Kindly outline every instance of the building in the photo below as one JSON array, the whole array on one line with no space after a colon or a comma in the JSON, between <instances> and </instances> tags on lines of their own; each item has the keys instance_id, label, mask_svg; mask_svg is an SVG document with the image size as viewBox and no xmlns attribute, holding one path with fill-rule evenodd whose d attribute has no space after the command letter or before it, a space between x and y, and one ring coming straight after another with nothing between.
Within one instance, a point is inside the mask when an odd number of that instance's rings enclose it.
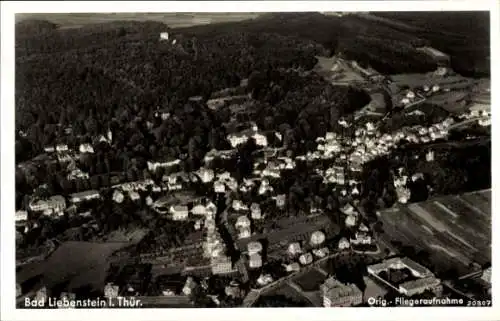
<instances>
[{"instance_id":1,"label":"building","mask_svg":"<svg viewBox=\"0 0 500 321\"><path fill-rule=\"evenodd\" d=\"M342 238L341 238L338 244L339 251L340 250L348 249L350 246L350 244L348 240L346 240L348 239L344 237Z\"/></svg>"},{"instance_id":2,"label":"building","mask_svg":"<svg viewBox=\"0 0 500 321\"><path fill-rule=\"evenodd\" d=\"M174 205L176 206L171 206L169 211L172 216L172 219L176 221L181 220L185 220L187 219L189 215L189 211L187 206L181 205Z\"/></svg>"},{"instance_id":3,"label":"building","mask_svg":"<svg viewBox=\"0 0 500 321\"><path fill-rule=\"evenodd\" d=\"M60 144L56 145L56 151L59 152L65 152L69 150L67 145L65 144Z\"/></svg>"},{"instance_id":4,"label":"building","mask_svg":"<svg viewBox=\"0 0 500 321\"><path fill-rule=\"evenodd\" d=\"M300 243L296 242L289 244L288 251L289 254L293 256L297 255L298 254L302 253L302 249L301 248Z\"/></svg>"},{"instance_id":5,"label":"building","mask_svg":"<svg viewBox=\"0 0 500 321\"><path fill-rule=\"evenodd\" d=\"M257 203L252 203L250 207L251 214L251 218L255 220L258 220L262 218L262 215L260 205Z\"/></svg>"},{"instance_id":6,"label":"building","mask_svg":"<svg viewBox=\"0 0 500 321\"><path fill-rule=\"evenodd\" d=\"M262 251L262 245L260 242L256 241L254 242L252 242L248 243L247 247L248 253L249 255L256 254L257 254Z\"/></svg>"},{"instance_id":7,"label":"building","mask_svg":"<svg viewBox=\"0 0 500 321\"><path fill-rule=\"evenodd\" d=\"M280 208L283 208L286 204L286 195L284 194L280 194L282 195L277 195L275 198L276 206Z\"/></svg>"},{"instance_id":8,"label":"building","mask_svg":"<svg viewBox=\"0 0 500 321\"><path fill-rule=\"evenodd\" d=\"M249 267L252 268L260 268L262 265L262 258L260 254L255 253L250 255L249 256Z\"/></svg>"},{"instance_id":9,"label":"building","mask_svg":"<svg viewBox=\"0 0 500 321\"><path fill-rule=\"evenodd\" d=\"M248 210L248 206L244 204L241 200L233 200L232 204L232 208L236 211L244 211Z\"/></svg>"},{"instance_id":10,"label":"building","mask_svg":"<svg viewBox=\"0 0 500 321\"><path fill-rule=\"evenodd\" d=\"M59 195L55 195L57 196L53 196L46 200L42 200L40 199L32 201L29 205L30 210L37 212L43 212L47 214L63 212L66 207L66 202L65 198Z\"/></svg>"},{"instance_id":11,"label":"building","mask_svg":"<svg viewBox=\"0 0 500 321\"><path fill-rule=\"evenodd\" d=\"M422 278L433 276L432 272L426 268L419 264L405 257L403 258L396 257L384 261L380 263L368 266L368 273L374 275L386 270L393 269L399 269L408 268L412 273L415 277Z\"/></svg>"},{"instance_id":12,"label":"building","mask_svg":"<svg viewBox=\"0 0 500 321\"><path fill-rule=\"evenodd\" d=\"M191 213L194 215L198 215L203 216L207 215L207 211L208 212L206 207L200 204L197 204L191 209Z\"/></svg>"},{"instance_id":13,"label":"building","mask_svg":"<svg viewBox=\"0 0 500 321\"><path fill-rule=\"evenodd\" d=\"M238 229L245 228L249 228L251 224L251 223L247 216L243 215L242 215L238 217L236 223L235 222L235 227Z\"/></svg>"},{"instance_id":14,"label":"building","mask_svg":"<svg viewBox=\"0 0 500 321\"><path fill-rule=\"evenodd\" d=\"M420 294L428 290L433 292L438 295L440 295L442 291L441 281L433 276L422 278L415 280L405 282L399 285L399 292L410 297L417 294Z\"/></svg>"},{"instance_id":15,"label":"building","mask_svg":"<svg viewBox=\"0 0 500 321\"><path fill-rule=\"evenodd\" d=\"M80 153L94 153L94 150L91 144L87 143L83 144L80 144L79 149Z\"/></svg>"},{"instance_id":16,"label":"building","mask_svg":"<svg viewBox=\"0 0 500 321\"><path fill-rule=\"evenodd\" d=\"M363 293L356 285L352 284L344 284L340 282L333 277L327 279L324 284L319 287L323 296L323 307L340 307L355 306L361 304L363 300Z\"/></svg>"},{"instance_id":17,"label":"building","mask_svg":"<svg viewBox=\"0 0 500 321\"><path fill-rule=\"evenodd\" d=\"M165 162L155 162L149 161L147 162L148 170L153 172L158 170L160 168L167 168L175 166L180 164L182 162L178 159L176 159L171 161Z\"/></svg>"},{"instance_id":18,"label":"building","mask_svg":"<svg viewBox=\"0 0 500 321\"><path fill-rule=\"evenodd\" d=\"M107 299L119 297L118 296L119 292L119 286L115 285L112 283L107 283L105 287L104 288L104 297L109 298Z\"/></svg>"},{"instance_id":19,"label":"building","mask_svg":"<svg viewBox=\"0 0 500 321\"><path fill-rule=\"evenodd\" d=\"M117 203L122 203L124 201L124 197L123 193L119 192L121 191L116 190L113 192L112 199Z\"/></svg>"},{"instance_id":20,"label":"building","mask_svg":"<svg viewBox=\"0 0 500 321\"><path fill-rule=\"evenodd\" d=\"M348 227L352 227L356 225L356 216L351 214L352 215L347 215L346 219L345 220L345 225Z\"/></svg>"},{"instance_id":21,"label":"building","mask_svg":"<svg viewBox=\"0 0 500 321\"><path fill-rule=\"evenodd\" d=\"M20 210L15 212L15 220L16 224L19 223L23 223L27 221L28 217L28 212L23 210Z\"/></svg>"},{"instance_id":22,"label":"building","mask_svg":"<svg viewBox=\"0 0 500 321\"><path fill-rule=\"evenodd\" d=\"M203 183L208 183L212 181L213 181L214 177L215 177L214 172L213 170L204 168L202 167L197 173Z\"/></svg>"},{"instance_id":23,"label":"building","mask_svg":"<svg viewBox=\"0 0 500 321\"><path fill-rule=\"evenodd\" d=\"M188 277L182 290L182 293L187 296L191 295L193 291L197 286L197 285L193 278L192 277Z\"/></svg>"},{"instance_id":24,"label":"building","mask_svg":"<svg viewBox=\"0 0 500 321\"><path fill-rule=\"evenodd\" d=\"M138 192L134 191L130 191L129 193L129 197L130 197L132 201L135 201L140 199L140 196Z\"/></svg>"},{"instance_id":25,"label":"building","mask_svg":"<svg viewBox=\"0 0 500 321\"><path fill-rule=\"evenodd\" d=\"M79 203L85 201L87 201L100 198L100 194L99 191L95 190L87 190L87 191L75 193L71 194L69 198L71 203Z\"/></svg>"},{"instance_id":26,"label":"building","mask_svg":"<svg viewBox=\"0 0 500 321\"><path fill-rule=\"evenodd\" d=\"M160 40L169 40L169 33L167 32L161 32L160 35Z\"/></svg>"},{"instance_id":27,"label":"building","mask_svg":"<svg viewBox=\"0 0 500 321\"><path fill-rule=\"evenodd\" d=\"M243 239L251 237L251 231L250 227L243 227L239 229L238 239Z\"/></svg>"},{"instance_id":28,"label":"building","mask_svg":"<svg viewBox=\"0 0 500 321\"><path fill-rule=\"evenodd\" d=\"M271 275L267 274L261 274L257 280L257 283L262 286L268 285L269 284L273 282L274 280Z\"/></svg>"},{"instance_id":29,"label":"building","mask_svg":"<svg viewBox=\"0 0 500 321\"><path fill-rule=\"evenodd\" d=\"M213 187L214 185L214 192L217 193L225 193L225 186L223 182L217 181L215 181Z\"/></svg>"},{"instance_id":30,"label":"building","mask_svg":"<svg viewBox=\"0 0 500 321\"><path fill-rule=\"evenodd\" d=\"M486 269L485 269L482 274L481 277L482 280L491 285L491 267L490 267Z\"/></svg>"},{"instance_id":31,"label":"building","mask_svg":"<svg viewBox=\"0 0 500 321\"><path fill-rule=\"evenodd\" d=\"M233 271L231 259L232 258L222 255L211 259L211 263L212 273L215 274L228 274L233 272Z\"/></svg>"},{"instance_id":32,"label":"building","mask_svg":"<svg viewBox=\"0 0 500 321\"><path fill-rule=\"evenodd\" d=\"M313 259L313 255L310 253L303 253L299 258L299 262L303 265L307 265L312 263Z\"/></svg>"},{"instance_id":33,"label":"building","mask_svg":"<svg viewBox=\"0 0 500 321\"><path fill-rule=\"evenodd\" d=\"M289 272L295 272L300 271L301 268L299 263L296 262L286 265L286 271Z\"/></svg>"}]
</instances>

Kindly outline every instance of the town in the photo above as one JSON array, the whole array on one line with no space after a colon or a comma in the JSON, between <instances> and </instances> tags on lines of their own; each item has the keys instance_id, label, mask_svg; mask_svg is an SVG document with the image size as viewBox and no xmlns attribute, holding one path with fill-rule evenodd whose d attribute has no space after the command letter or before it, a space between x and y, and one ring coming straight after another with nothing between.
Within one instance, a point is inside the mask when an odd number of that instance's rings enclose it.
<instances>
[{"instance_id":1,"label":"town","mask_svg":"<svg viewBox=\"0 0 500 321\"><path fill-rule=\"evenodd\" d=\"M268 307L286 306L327 307L409 305L410 299L446 299L452 306L469 299L491 302L491 138L490 82L487 77L465 77L454 70L449 55L427 44L413 50L435 68L424 72L385 73L356 60L341 51L329 56L316 50L311 57L315 63L307 69L302 61L261 72L252 72L248 77L197 95L190 95L180 109L156 107L147 112L138 105L111 113L109 123L90 108L91 120L67 125L72 116L61 114L59 123L42 126L44 133L23 127L16 129L16 151L39 135L47 135L32 155L16 158L16 289L18 308L28 299L107 297L108 307ZM202 58L210 44L188 38L189 32L165 31L155 32L149 41L161 50ZM121 79L123 86L133 87L119 71L107 68L103 73ZM372 22L370 16L352 14L331 19L353 19ZM293 44L314 50L313 44Z\"/></svg>"}]
</instances>

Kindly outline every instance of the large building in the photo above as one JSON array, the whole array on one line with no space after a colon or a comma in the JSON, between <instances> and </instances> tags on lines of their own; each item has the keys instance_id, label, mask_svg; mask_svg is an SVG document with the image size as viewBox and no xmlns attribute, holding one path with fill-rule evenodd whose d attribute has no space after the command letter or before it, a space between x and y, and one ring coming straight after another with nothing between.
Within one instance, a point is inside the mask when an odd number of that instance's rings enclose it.
<instances>
[{"instance_id":1,"label":"large building","mask_svg":"<svg viewBox=\"0 0 500 321\"><path fill-rule=\"evenodd\" d=\"M442 291L441 281L435 277L431 271L419 264L407 258L403 258L395 257L377 264L372 265L367 268L369 274L375 278L382 281L384 283L389 284L400 293L407 296L411 296L422 293L428 290L433 292L437 295L440 295ZM408 281L397 284L393 284L388 280L383 279L379 274L384 271L395 270L401 270L407 268L411 273L412 279Z\"/></svg>"},{"instance_id":2,"label":"large building","mask_svg":"<svg viewBox=\"0 0 500 321\"><path fill-rule=\"evenodd\" d=\"M53 196L46 200L41 200L41 199L31 202L29 206L30 210L38 212L51 213L58 213L63 211L66 207L66 202L65 198L59 195L55 195L57 196Z\"/></svg>"},{"instance_id":3,"label":"large building","mask_svg":"<svg viewBox=\"0 0 500 321\"><path fill-rule=\"evenodd\" d=\"M363 300L363 293L356 285L352 284L344 284L340 282L333 277L327 279L324 284L320 286L320 288L323 298L323 307L340 307L353 306L361 304Z\"/></svg>"}]
</instances>

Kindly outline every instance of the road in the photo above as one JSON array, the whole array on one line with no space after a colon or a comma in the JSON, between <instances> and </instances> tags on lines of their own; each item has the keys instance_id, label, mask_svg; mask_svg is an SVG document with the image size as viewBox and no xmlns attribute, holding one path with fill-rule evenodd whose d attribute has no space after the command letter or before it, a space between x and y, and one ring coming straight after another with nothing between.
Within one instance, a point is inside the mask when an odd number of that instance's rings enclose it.
<instances>
[{"instance_id":1,"label":"road","mask_svg":"<svg viewBox=\"0 0 500 321\"><path fill-rule=\"evenodd\" d=\"M312 264L302 268L301 270L290 274L283 278L277 280L261 288L257 289L252 289L246 297L245 297L243 305L244 307L248 307L252 306L259 297L269 291L286 282L287 281L306 273L307 272L316 267L321 263L326 261L330 259L345 253L346 252L336 252L331 254L312 263Z\"/></svg>"}]
</instances>

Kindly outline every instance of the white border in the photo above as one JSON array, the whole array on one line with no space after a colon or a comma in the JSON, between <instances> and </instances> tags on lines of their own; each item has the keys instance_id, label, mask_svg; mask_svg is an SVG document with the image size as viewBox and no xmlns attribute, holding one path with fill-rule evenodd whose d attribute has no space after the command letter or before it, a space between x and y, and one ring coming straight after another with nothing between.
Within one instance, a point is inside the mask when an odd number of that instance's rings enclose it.
<instances>
[{"instance_id":1,"label":"white border","mask_svg":"<svg viewBox=\"0 0 500 321\"><path fill-rule=\"evenodd\" d=\"M155 2L147 1L119 2L101 1L97 2L57 1L30 2L26 1L1 2L1 170L1 254L1 317L5 320L97 320L107 318L150 320L181 320L202 319L227 320L258 319L265 320L279 318L290 320L324 320L339 319L384 320L404 319L419 320L449 319L454 320L493 320L500 315L499 304L494 304L493 308L356 308L318 309L314 308L254 309L176 309L102 310L15 310L14 306L15 272L13 267L14 257L14 196L14 79L14 13L19 12L48 12L52 13L63 12L241 12L320 11L463 11L491 10L492 105L500 101L499 93L492 88L498 88L499 64L499 2L494 0L456 1L446 1L270 1L241 1ZM492 182L498 181L497 168L493 165ZM500 278L494 262L492 281ZM493 189L493 209L497 206L497 192ZM493 286L493 298L499 298L499 288ZM493 125L492 136L498 136L497 126ZM493 232L493 244L499 244L497 235ZM498 163L498 156L493 152L493 164ZM493 226L498 227L498 221L493 214ZM493 137L493 148L497 140ZM497 118L493 112L493 120ZM492 251L497 252L494 246Z\"/></svg>"}]
</instances>

